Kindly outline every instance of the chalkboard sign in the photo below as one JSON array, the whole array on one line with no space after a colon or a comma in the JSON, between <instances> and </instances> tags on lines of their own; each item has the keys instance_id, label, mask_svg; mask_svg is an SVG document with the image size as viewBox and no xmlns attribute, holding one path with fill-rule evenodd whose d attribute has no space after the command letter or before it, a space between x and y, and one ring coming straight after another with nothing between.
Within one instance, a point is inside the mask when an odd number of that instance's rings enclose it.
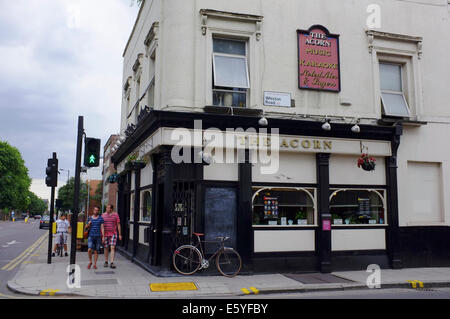
<instances>
[{"instance_id":1,"label":"chalkboard sign","mask_svg":"<svg viewBox=\"0 0 450 319\"><path fill-rule=\"evenodd\" d=\"M237 200L236 189L228 187L229 188L210 187L205 189L205 241L215 241L217 236L225 236L231 238L225 242L225 246L236 248L236 227L237 205ZM205 249L207 254L212 253L216 250L217 245L213 244L206 244Z\"/></svg>"},{"instance_id":2,"label":"chalkboard sign","mask_svg":"<svg viewBox=\"0 0 450 319\"><path fill-rule=\"evenodd\" d=\"M364 215L366 216L370 215L371 211L370 210L370 199L366 198L358 198L359 212L360 215Z\"/></svg>"}]
</instances>

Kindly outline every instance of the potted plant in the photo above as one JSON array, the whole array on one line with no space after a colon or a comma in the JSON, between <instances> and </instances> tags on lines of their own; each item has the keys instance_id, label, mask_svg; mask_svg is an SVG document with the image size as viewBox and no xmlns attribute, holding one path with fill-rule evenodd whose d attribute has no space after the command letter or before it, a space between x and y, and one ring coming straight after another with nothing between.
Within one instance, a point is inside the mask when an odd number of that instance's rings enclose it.
<instances>
[{"instance_id":1,"label":"potted plant","mask_svg":"<svg viewBox=\"0 0 450 319\"><path fill-rule=\"evenodd\" d=\"M300 225L307 225L308 223L307 221L306 212L302 211L300 211L296 214L295 219L297 220L297 224Z\"/></svg>"},{"instance_id":2,"label":"potted plant","mask_svg":"<svg viewBox=\"0 0 450 319\"><path fill-rule=\"evenodd\" d=\"M376 162L375 158L372 157L367 154L363 153L357 162L357 166L361 168L366 171L371 171L375 170Z\"/></svg>"}]
</instances>

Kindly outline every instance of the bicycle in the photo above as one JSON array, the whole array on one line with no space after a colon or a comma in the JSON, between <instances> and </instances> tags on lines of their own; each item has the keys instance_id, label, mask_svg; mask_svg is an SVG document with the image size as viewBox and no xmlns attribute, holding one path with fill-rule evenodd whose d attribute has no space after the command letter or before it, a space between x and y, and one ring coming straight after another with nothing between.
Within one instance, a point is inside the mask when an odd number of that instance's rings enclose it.
<instances>
[{"instance_id":1,"label":"bicycle","mask_svg":"<svg viewBox=\"0 0 450 319\"><path fill-rule=\"evenodd\" d=\"M64 232L60 232L56 234L58 234L58 238L59 242L57 243L56 256L64 257L63 256L64 238Z\"/></svg>"},{"instance_id":2,"label":"bicycle","mask_svg":"<svg viewBox=\"0 0 450 319\"><path fill-rule=\"evenodd\" d=\"M224 246L224 242L231 237L216 237L217 241L201 241L199 237L205 235L200 233L193 233L197 238L197 245L183 245L179 247L174 251L172 259L175 270L181 274L186 275L191 275L199 270L208 268L212 259L216 257L215 261L217 270L223 275L227 277L234 277L240 272L242 265L242 260L238 252L233 249L234 248ZM207 242L220 244L218 248L207 260L203 250L202 243L209 243Z\"/></svg>"}]
</instances>

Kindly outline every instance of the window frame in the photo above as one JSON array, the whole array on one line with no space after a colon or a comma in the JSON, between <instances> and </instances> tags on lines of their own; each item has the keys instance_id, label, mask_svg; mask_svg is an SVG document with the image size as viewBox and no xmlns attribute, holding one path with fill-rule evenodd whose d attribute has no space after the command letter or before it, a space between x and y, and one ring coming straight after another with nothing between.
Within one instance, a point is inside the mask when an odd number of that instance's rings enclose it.
<instances>
[{"instance_id":1,"label":"window frame","mask_svg":"<svg viewBox=\"0 0 450 319\"><path fill-rule=\"evenodd\" d=\"M222 92L236 94L240 94L245 95L245 107L249 107L249 92L251 88L250 78L250 74L249 51L249 38L244 38L238 37L234 35L215 35L214 32L211 36L211 50L212 62L211 67L212 67L211 90L211 104L214 105L214 96L215 92ZM234 87L216 85L216 66L215 56L219 56L232 57L237 58L244 59L245 63L245 67L247 87L242 87L238 86ZM245 55L223 53L219 52L214 52L214 40L216 39L241 42L245 44ZM240 89L246 91L237 91L233 89ZM232 107L238 107L237 105ZM223 106L221 105L215 105L218 106Z\"/></svg>"},{"instance_id":2,"label":"window frame","mask_svg":"<svg viewBox=\"0 0 450 319\"><path fill-rule=\"evenodd\" d=\"M384 215L384 224L334 224L332 218L331 223L331 227L344 227L342 228L349 227L389 227L388 218L389 214L387 206L387 190L382 188L339 188L331 187L328 189L332 192L329 197L329 201L330 213L331 215L331 203L334 196L338 193L342 191L362 191L375 192L379 196L381 200L383 205Z\"/></svg>"},{"instance_id":3,"label":"window frame","mask_svg":"<svg viewBox=\"0 0 450 319\"><path fill-rule=\"evenodd\" d=\"M145 204L144 199L145 194L147 191L150 195L150 200L152 204L153 195L152 188L147 188L149 189L142 190L141 193L141 199L140 203L141 203L140 207L139 220L140 223L144 223L151 224L151 217L152 211L148 212L150 220L143 220L144 202ZM153 206L151 206L151 210L153 210Z\"/></svg>"},{"instance_id":4,"label":"window frame","mask_svg":"<svg viewBox=\"0 0 450 319\"><path fill-rule=\"evenodd\" d=\"M224 53L219 53L213 52L213 91L215 87L223 87L230 88L231 90L235 88L248 90L250 88L249 73L247 57L247 55L243 56L243 55L228 54ZM239 59L243 59L245 63L245 67L246 77L247 86L231 86L219 84L218 86L216 79L217 72L216 71L216 59L215 59L217 56L233 58Z\"/></svg>"},{"instance_id":5,"label":"window frame","mask_svg":"<svg viewBox=\"0 0 450 319\"><path fill-rule=\"evenodd\" d=\"M134 208L135 196L134 191L131 195L130 193L130 204L129 208L130 206L129 213L129 221L134 222Z\"/></svg>"},{"instance_id":6,"label":"window frame","mask_svg":"<svg viewBox=\"0 0 450 319\"><path fill-rule=\"evenodd\" d=\"M292 228L305 228L318 227L318 223L317 202L318 198L317 197L318 192L317 187L306 187L284 186L252 186L252 191L256 189L258 190L252 195L252 228L283 228L287 227ZM313 224L301 225L295 224L289 225L257 225L253 224L253 218L254 202L257 195L261 192L267 190L287 190L302 191L306 193L310 197L313 202L313 217L314 221ZM312 194L307 190L312 190L313 192Z\"/></svg>"},{"instance_id":7,"label":"window frame","mask_svg":"<svg viewBox=\"0 0 450 319\"><path fill-rule=\"evenodd\" d=\"M397 63L392 61L378 60L378 67L380 76L379 77L380 93L380 97L382 109L382 114L388 117L411 118L411 109L405 95L406 88L405 81L405 77L404 73L405 63ZM400 71L400 81L401 91L386 90L381 88L381 64L388 65L394 65L399 67ZM403 115L387 112L387 109L384 97L383 98L383 93L390 94L400 95L402 98L408 114L407 115Z\"/></svg>"}]
</instances>

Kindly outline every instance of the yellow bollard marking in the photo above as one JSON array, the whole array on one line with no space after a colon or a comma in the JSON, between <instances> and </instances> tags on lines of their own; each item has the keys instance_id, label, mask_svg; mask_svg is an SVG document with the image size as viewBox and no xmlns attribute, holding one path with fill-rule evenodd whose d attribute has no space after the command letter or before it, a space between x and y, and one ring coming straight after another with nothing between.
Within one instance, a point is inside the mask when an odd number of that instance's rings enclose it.
<instances>
[{"instance_id":1,"label":"yellow bollard marking","mask_svg":"<svg viewBox=\"0 0 450 319\"><path fill-rule=\"evenodd\" d=\"M259 290L254 287L249 287L251 291L252 290L254 293L255 294L259 294Z\"/></svg>"},{"instance_id":2,"label":"yellow bollard marking","mask_svg":"<svg viewBox=\"0 0 450 319\"><path fill-rule=\"evenodd\" d=\"M417 283L414 281L408 280L409 283L411 283L413 289L414 287L414 290L417 286Z\"/></svg>"},{"instance_id":3,"label":"yellow bollard marking","mask_svg":"<svg viewBox=\"0 0 450 319\"><path fill-rule=\"evenodd\" d=\"M420 280L415 280L416 283L418 283L420 288L424 288L424 286L423 282L419 281Z\"/></svg>"},{"instance_id":4,"label":"yellow bollard marking","mask_svg":"<svg viewBox=\"0 0 450 319\"><path fill-rule=\"evenodd\" d=\"M193 290L197 290L197 289L196 285L192 282L178 282L174 283L158 283L150 284L150 290L155 292L172 291L178 291Z\"/></svg>"},{"instance_id":5,"label":"yellow bollard marking","mask_svg":"<svg viewBox=\"0 0 450 319\"><path fill-rule=\"evenodd\" d=\"M250 291L247 289L246 288L243 288L240 290L244 292L244 294L250 294Z\"/></svg>"},{"instance_id":6,"label":"yellow bollard marking","mask_svg":"<svg viewBox=\"0 0 450 319\"><path fill-rule=\"evenodd\" d=\"M61 291L58 289L48 289L40 291L40 295L45 296L54 296L56 292Z\"/></svg>"}]
</instances>

